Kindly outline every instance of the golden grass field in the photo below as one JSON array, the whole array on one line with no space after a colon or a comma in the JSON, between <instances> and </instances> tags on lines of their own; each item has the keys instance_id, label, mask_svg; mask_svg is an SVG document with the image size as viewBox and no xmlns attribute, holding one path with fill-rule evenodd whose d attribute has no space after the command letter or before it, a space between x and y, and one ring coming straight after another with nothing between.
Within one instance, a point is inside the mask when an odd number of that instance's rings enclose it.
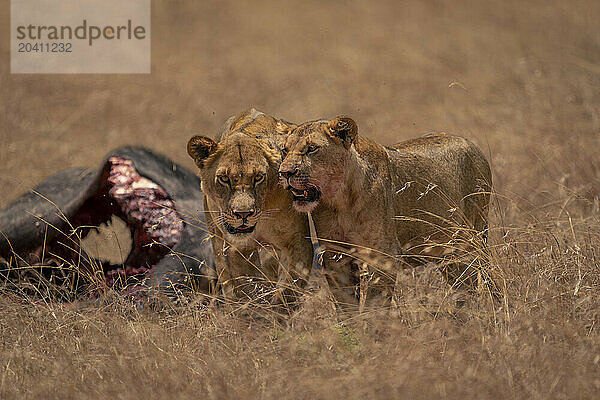
<instances>
[{"instance_id":1,"label":"golden grass field","mask_svg":"<svg viewBox=\"0 0 600 400\"><path fill-rule=\"evenodd\" d=\"M358 121L360 132L386 145L437 130L462 135L477 143L488 157L495 177L490 242L492 268L501 272L506 289L500 304L473 294L461 308L456 307L456 295L434 272L407 279L396 310L376 309L363 314L335 310L317 297L294 318L275 320L255 312L185 306L161 311L139 311L118 299L101 303L44 303L0 289L0 399L49 398L299 398L600 399L600 53L600 1L518 1L487 2L305 1L301 2L155 1L152 6L152 73L148 75L13 75L9 73L9 1L2 0L0 55L0 208L57 170L75 166L96 167L109 150L131 143L157 149L190 169L195 168L184 147L193 134L215 135L224 119L251 106L294 122L346 114Z\"/></svg>"}]
</instances>

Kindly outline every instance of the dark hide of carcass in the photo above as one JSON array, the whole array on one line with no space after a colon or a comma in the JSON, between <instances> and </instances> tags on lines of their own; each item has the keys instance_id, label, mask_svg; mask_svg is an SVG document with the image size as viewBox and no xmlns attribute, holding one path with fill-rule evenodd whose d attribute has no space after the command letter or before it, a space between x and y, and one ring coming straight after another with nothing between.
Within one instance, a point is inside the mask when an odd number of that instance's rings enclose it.
<instances>
[{"instance_id":1,"label":"dark hide of carcass","mask_svg":"<svg viewBox=\"0 0 600 400\"><path fill-rule=\"evenodd\" d=\"M106 287L145 293L150 289L169 290L192 289L207 292L214 278L214 260L204 218L202 193L199 180L194 174L168 159L147 149L138 147L126 147L111 152L105 159L98 170L92 171L79 168L68 169L50 177L15 201L0 212L0 258L1 275L7 280L30 268L39 271L42 276L51 274L68 264L71 274L98 277ZM133 244L131 251L123 264L116 265L93 259L80 247L80 241L93 229L109 221L113 215L125 221L131 232ZM71 281L84 282L84 278Z\"/></svg>"}]
</instances>

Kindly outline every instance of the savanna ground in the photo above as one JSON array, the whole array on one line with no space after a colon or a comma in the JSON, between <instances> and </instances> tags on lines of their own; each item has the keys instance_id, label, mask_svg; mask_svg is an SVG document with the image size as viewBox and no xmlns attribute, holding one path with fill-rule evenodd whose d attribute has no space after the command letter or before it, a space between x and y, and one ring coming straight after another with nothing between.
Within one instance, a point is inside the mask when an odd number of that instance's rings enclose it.
<instances>
[{"instance_id":1,"label":"savanna ground","mask_svg":"<svg viewBox=\"0 0 600 400\"><path fill-rule=\"evenodd\" d=\"M127 144L141 144L160 151L188 167L195 167L184 151L187 139L195 133L214 135L225 117L251 106L295 122L347 113L358 121L360 132L386 145L436 130L470 137L488 156L493 169L495 193L491 215L491 264L504 277L505 297L499 304L477 295L457 308L454 293L433 273L407 279L397 309L356 313L336 311L318 302L290 321L191 306L162 311L138 310L119 300L98 304L39 303L4 290L0 295L0 398L320 398L456 398L591 399L600 397L600 77L600 2L523 1L482 2L310 1L297 2L155 1L152 10L152 75L10 75L9 70L9 1L2 0L0 84L0 204L2 208L41 179L69 166L97 166L109 150Z\"/></svg>"}]
</instances>

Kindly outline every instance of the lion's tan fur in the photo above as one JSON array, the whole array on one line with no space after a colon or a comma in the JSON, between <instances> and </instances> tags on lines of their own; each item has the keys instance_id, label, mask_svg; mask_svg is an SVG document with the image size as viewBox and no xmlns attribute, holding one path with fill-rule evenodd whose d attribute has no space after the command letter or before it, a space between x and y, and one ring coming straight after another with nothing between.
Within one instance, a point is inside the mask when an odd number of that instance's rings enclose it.
<instances>
[{"instance_id":1,"label":"lion's tan fur","mask_svg":"<svg viewBox=\"0 0 600 400\"><path fill-rule=\"evenodd\" d=\"M292 124L250 109L228 120L219 140L205 157L194 149L194 145L211 139L200 137L191 138L187 150L197 163L205 197L206 219L211 230L219 283L227 296L234 296L233 291L238 285L235 280L242 277L255 277L273 282L287 281L291 278L304 277L308 272L312 262L312 248L310 243L306 218L292 209L290 193L278 185L278 168L281 161L280 147L284 139L284 135ZM256 215L256 227L254 232L240 240L236 235L228 234L222 223L230 213L231 203L239 204L241 200L260 210L260 215ZM224 173L246 179L257 171L262 171L266 176L260 189L253 190L247 184L242 197L232 198L232 190L224 190L216 180L217 174ZM265 246L275 248L280 262L261 265L255 254Z\"/></svg>"},{"instance_id":2,"label":"lion's tan fur","mask_svg":"<svg viewBox=\"0 0 600 400\"><path fill-rule=\"evenodd\" d=\"M300 211L312 211L318 235L329 248L344 248L343 243L353 245L345 248L360 253L362 249L369 248L392 263L393 257L402 256L402 260L421 263L455 250L458 236L465 232L485 236L491 179L490 168L482 152L473 144L464 138L442 134L430 135L386 147L359 135L354 121L346 118L355 129L336 136L336 127L341 118L330 121L316 121L303 124L292 130L286 141L287 154L279 171L297 171L292 182L307 182L319 188L322 195L318 204L300 204ZM310 145L319 146L315 154L305 154ZM326 268L335 269L336 264L329 256ZM348 268L348 263L342 263L342 268Z\"/></svg>"}]
</instances>

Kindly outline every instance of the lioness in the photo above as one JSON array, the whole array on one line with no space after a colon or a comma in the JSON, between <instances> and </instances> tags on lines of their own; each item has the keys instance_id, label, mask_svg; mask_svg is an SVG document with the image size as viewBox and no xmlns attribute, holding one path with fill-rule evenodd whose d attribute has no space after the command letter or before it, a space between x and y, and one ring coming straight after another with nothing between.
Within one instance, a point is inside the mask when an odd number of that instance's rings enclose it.
<instances>
[{"instance_id":1,"label":"lioness","mask_svg":"<svg viewBox=\"0 0 600 400\"><path fill-rule=\"evenodd\" d=\"M312 247L310 242L306 217L294 211L291 206L292 196L278 184L278 170L281 159L280 148L284 139L284 135L294 125L251 109L237 116L230 118L218 143L208 137L195 136L190 139L186 149L198 167L202 190L205 194L205 208L206 218L212 237L218 280L226 298L245 296L256 298L252 285L243 286L242 277L255 277L270 282L280 282L280 287L291 279L304 278L312 264ZM256 251L266 245L274 247L278 252L279 266L260 267Z\"/></svg>"},{"instance_id":2,"label":"lioness","mask_svg":"<svg viewBox=\"0 0 600 400\"><path fill-rule=\"evenodd\" d=\"M287 137L283 151L285 155L279 170L282 183L293 195L293 205L300 212L312 212L319 239L347 255L348 246L344 251L344 242L359 253L369 249L370 253L391 259L402 254L402 259L411 263L423 263L452 252L458 247L465 247L465 231L485 236L487 229L487 216L491 185L491 173L489 165L481 151L473 144L464 138L442 134L430 135L385 147L359 135L356 122L349 117L338 117L332 120L319 120L305 123L293 128ZM325 271L330 281L333 268L348 268L348 263L332 268L336 263L326 256ZM336 271L338 284L348 285L356 281L358 273L351 279ZM454 281L464 272L445 268L447 279ZM360 254L350 256L361 259ZM361 275L369 274L361 270Z\"/></svg>"}]
</instances>

